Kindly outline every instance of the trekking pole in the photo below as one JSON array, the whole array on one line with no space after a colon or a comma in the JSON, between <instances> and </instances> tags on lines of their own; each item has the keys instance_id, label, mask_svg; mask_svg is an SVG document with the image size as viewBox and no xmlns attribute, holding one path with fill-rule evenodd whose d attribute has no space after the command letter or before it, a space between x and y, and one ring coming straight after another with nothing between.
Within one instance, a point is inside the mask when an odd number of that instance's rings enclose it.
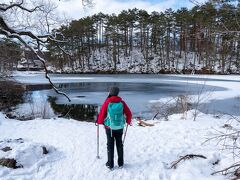
<instances>
[{"instance_id":1,"label":"trekking pole","mask_svg":"<svg viewBox=\"0 0 240 180\"><path fill-rule=\"evenodd\" d=\"M100 159L99 152L99 124L95 123L95 124L97 127L97 159Z\"/></svg>"},{"instance_id":2,"label":"trekking pole","mask_svg":"<svg viewBox=\"0 0 240 180\"><path fill-rule=\"evenodd\" d=\"M128 127L128 123L124 134L123 143L123 145L126 137Z\"/></svg>"}]
</instances>

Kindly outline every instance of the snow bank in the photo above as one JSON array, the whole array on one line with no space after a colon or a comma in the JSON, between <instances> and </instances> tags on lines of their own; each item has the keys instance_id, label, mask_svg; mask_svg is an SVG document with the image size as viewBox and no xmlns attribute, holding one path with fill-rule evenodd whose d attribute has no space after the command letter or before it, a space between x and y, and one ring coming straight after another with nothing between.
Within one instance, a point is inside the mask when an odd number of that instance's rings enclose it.
<instances>
[{"instance_id":1,"label":"snow bank","mask_svg":"<svg viewBox=\"0 0 240 180\"><path fill-rule=\"evenodd\" d=\"M7 177L12 177L16 176L23 177L23 179L29 176L30 175L31 177L35 176L35 173L39 171L40 168L44 167L45 164L48 164L60 158L62 153L58 152L57 152L55 148L51 146L33 142L34 141L27 140L20 138L16 139L4 139L0 141L0 159L4 158L7 159L12 159L16 160L17 164L15 165L20 168L18 169L12 169L5 167L1 166L0 171L0 179L4 179ZM7 150L3 150L6 149L7 147Z\"/></svg>"},{"instance_id":2,"label":"snow bank","mask_svg":"<svg viewBox=\"0 0 240 180\"><path fill-rule=\"evenodd\" d=\"M6 139L15 139L19 138L28 139L25 145L14 145L15 151L4 156L17 158L26 167L12 170L11 169L0 167L0 179L35 179L53 179L72 180L85 179L89 180L98 179L147 179L176 180L205 179L218 180L225 179L225 176L216 175L212 176L211 173L216 170L223 168L229 161L229 156L219 150L221 148L213 144L202 144L205 140L206 136L213 127L219 127L228 119L226 115L222 119L217 119L210 115L200 114L197 121L192 121L191 111L189 111L187 120L180 120L181 114L176 114L169 117L169 121L155 121L155 126L142 128L134 121L133 126L129 127L124 147L125 153L125 166L122 170L115 167L114 171L109 172L106 168L105 163L107 158L106 145L106 136L103 128L100 128L100 159L96 159L96 128L94 123L80 122L72 120L62 119L57 119L25 121L26 122L7 119L0 113L0 130L1 134L0 141ZM204 155L208 159L197 159L187 160L179 164L177 169L169 169L171 162L177 160L179 157L191 153ZM55 152L46 156L41 154L41 149L37 148L43 144L47 144ZM216 165L212 164L217 160L221 161ZM117 156L115 157L115 165L116 165ZM0 158L4 155L1 153Z\"/></svg>"},{"instance_id":3,"label":"snow bank","mask_svg":"<svg viewBox=\"0 0 240 180\"><path fill-rule=\"evenodd\" d=\"M13 77L23 76L26 77L31 77L35 76L39 74L43 74L44 76L45 72L43 71L14 71L12 74Z\"/></svg>"}]
</instances>

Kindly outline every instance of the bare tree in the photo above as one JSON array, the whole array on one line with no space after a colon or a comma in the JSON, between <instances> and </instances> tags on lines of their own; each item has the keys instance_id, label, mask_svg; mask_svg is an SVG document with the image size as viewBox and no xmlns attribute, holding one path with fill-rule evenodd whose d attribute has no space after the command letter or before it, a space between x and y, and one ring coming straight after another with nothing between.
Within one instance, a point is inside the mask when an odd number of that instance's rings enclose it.
<instances>
[{"instance_id":1,"label":"bare tree","mask_svg":"<svg viewBox=\"0 0 240 180\"><path fill-rule=\"evenodd\" d=\"M18 66L17 65L18 60L20 60L22 51L19 44L9 40L5 39L0 40L0 77L4 78L10 75L11 70L15 68L14 67Z\"/></svg>"},{"instance_id":2,"label":"bare tree","mask_svg":"<svg viewBox=\"0 0 240 180\"><path fill-rule=\"evenodd\" d=\"M66 97L70 101L71 101L69 97L65 93L58 90L54 85L49 77L44 56L43 49L47 44L51 43L55 43L66 55L71 56L71 54L63 50L64 49L60 46L61 42L61 34L56 32L50 33L50 31L53 25L56 25L54 17L56 17L54 14L54 10L56 9L56 5L55 5L48 0L32 0L28 1L20 0L14 0L8 3L0 3L0 38L5 37L9 39L13 39L16 41L21 43L25 48L30 50L43 65L45 70L45 76L56 92ZM89 0L82 0L83 5L86 6L92 2Z\"/></svg>"},{"instance_id":3,"label":"bare tree","mask_svg":"<svg viewBox=\"0 0 240 180\"><path fill-rule=\"evenodd\" d=\"M189 96L183 95L178 95L178 96L170 98L168 101L160 101L153 103L152 102L149 106L149 109L155 114L152 119L154 120L156 117L163 118L168 121L168 117L173 114L176 113L182 113L182 115L181 119L186 119L187 117L187 111L188 111L190 107L189 105L190 105L188 101L189 101Z\"/></svg>"},{"instance_id":4,"label":"bare tree","mask_svg":"<svg viewBox=\"0 0 240 180\"><path fill-rule=\"evenodd\" d=\"M193 121L196 121L197 117L198 116L200 111L198 111L202 108L203 108L204 103L205 103L209 100L212 95L212 93L214 89L212 89L212 91L207 90L207 85L205 80L203 83L204 84L199 84L199 87L196 95L193 97L192 98L191 102L193 106L194 111L193 112Z\"/></svg>"},{"instance_id":5,"label":"bare tree","mask_svg":"<svg viewBox=\"0 0 240 180\"><path fill-rule=\"evenodd\" d=\"M234 163L232 165L221 170L216 171L212 173L212 175L220 173L224 175L229 175L235 177L232 179L239 179L240 177L240 159L239 161L240 155L240 132L239 125L240 121L239 117L238 117L228 114L229 118L227 122L220 128L216 129L213 129L212 135L206 139L207 140L203 143L210 142L210 141L216 143L216 145L220 146L222 150L229 152L232 155Z\"/></svg>"},{"instance_id":6,"label":"bare tree","mask_svg":"<svg viewBox=\"0 0 240 180\"><path fill-rule=\"evenodd\" d=\"M156 117L163 118L167 121L169 116L174 113L176 109L175 108L176 104L175 106L176 98L174 97L172 98L165 102L166 101L160 101L152 103L149 104L148 107L153 114L154 112L154 115L152 119L154 120Z\"/></svg>"}]
</instances>

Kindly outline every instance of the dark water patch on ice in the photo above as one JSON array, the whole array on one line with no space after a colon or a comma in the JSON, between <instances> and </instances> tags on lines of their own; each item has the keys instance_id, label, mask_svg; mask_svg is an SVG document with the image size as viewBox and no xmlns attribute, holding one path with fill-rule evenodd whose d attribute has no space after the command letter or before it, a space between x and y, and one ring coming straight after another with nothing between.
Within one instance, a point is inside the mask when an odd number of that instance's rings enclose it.
<instances>
[{"instance_id":1,"label":"dark water patch on ice","mask_svg":"<svg viewBox=\"0 0 240 180\"><path fill-rule=\"evenodd\" d=\"M240 95L239 97L231 98L220 100L212 100L211 102L202 104L200 110L201 111L204 113L215 114L229 114L235 116L240 116Z\"/></svg>"},{"instance_id":2,"label":"dark water patch on ice","mask_svg":"<svg viewBox=\"0 0 240 180\"><path fill-rule=\"evenodd\" d=\"M81 121L95 122L96 121L98 109L98 105L84 104L57 104L56 102L56 98L50 97L49 96L49 100L52 110L53 108L54 113L60 117L62 117L69 118Z\"/></svg>"}]
</instances>

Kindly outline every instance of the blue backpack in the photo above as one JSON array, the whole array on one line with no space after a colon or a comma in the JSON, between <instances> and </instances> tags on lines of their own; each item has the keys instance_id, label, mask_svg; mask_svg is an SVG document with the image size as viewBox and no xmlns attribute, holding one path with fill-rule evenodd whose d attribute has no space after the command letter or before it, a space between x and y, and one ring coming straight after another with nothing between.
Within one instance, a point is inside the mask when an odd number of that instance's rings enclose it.
<instances>
[{"instance_id":1,"label":"blue backpack","mask_svg":"<svg viewBox=\"0 0 240 180\"><path fill-rule=\"evenodd\" d=\"M116 130L123 129L125 125L126 120L125 119L123 109L124 111L123 104L120 102L115 103L111 102L113 103L109 103L107 111L107 116L104 123L105 125L110 127L111 130Z\"/></svg>"}]
</instances>

